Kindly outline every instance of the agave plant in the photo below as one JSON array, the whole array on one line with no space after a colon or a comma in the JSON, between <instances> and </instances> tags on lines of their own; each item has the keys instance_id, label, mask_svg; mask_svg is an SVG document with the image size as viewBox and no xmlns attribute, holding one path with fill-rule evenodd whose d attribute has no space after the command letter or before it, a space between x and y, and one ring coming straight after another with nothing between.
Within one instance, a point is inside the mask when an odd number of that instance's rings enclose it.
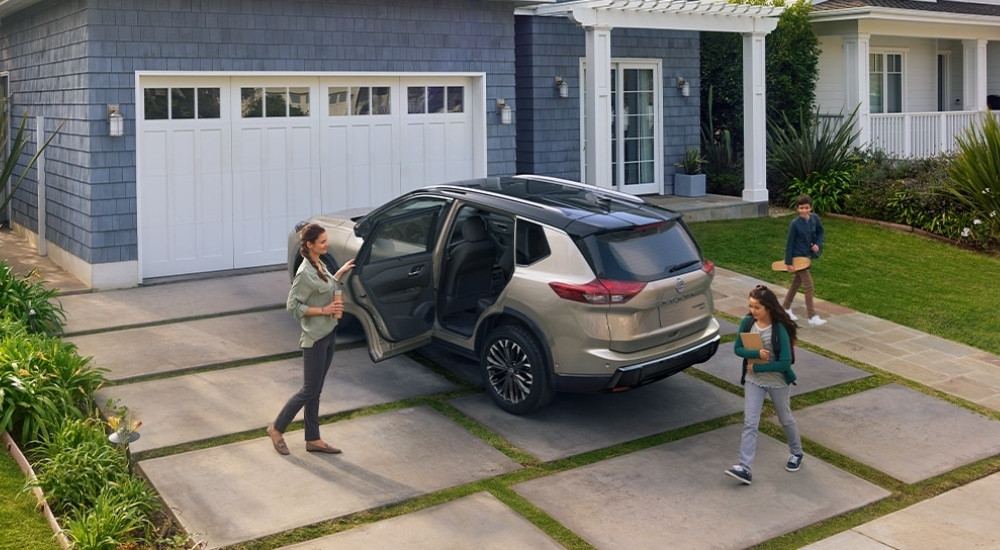
<instances>
[{"instance_id":1,"label":"agave plant","mask_svg":"<svg viewBox=\"0 0 1000 550\"><path fill-rule=\"evenodd\" d=\"M25 135L28 118L27 110L22 116L20 124L14 137L10 139L9 108L5 100L0 99L0 143L9 143L9 151L3 161L0 173L0 212L4 211L23 181L25 176L44 150L51 142L62 127L62 123L35 152L24 166L23 171L11 185L11 180L20 160L21 156L29 142Z\"/></svg>"},{"instance_id":2,"label":"agave plant","mask_svg":"<svg viewBox=\"0 0 1000 550\"><path fill-rule=\"evenodd\" d=\"M855 141L857 108L850 115L833 118L821 116L818 109L811 113L800 113L799 120L793 123L783 112L781 123L770 123L768 130L768 167L783 183L796 182L807 182L819 178L824 181L830 180L832 176L850 171L854 164L856 155Z\"/></svg>"}]
</instances>

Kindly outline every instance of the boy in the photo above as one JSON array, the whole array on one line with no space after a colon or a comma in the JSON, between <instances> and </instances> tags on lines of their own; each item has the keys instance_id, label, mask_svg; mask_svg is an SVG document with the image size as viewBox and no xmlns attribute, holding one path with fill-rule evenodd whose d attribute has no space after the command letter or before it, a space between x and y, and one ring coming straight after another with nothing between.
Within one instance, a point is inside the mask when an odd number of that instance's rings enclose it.
<instances>
[{"instance_id":1,"label":"boy","mask_svg":"<svg viewBox=\"0 0 1000 550\"><path fill-rule=\"evenodd\" d=\"M798 214L790 224L784 259L787 271L794 272L794 278L783 301L783 307L793 321L798 320L790 308L800 285L804 291L809 326L820 326L828 322L816 315L813 296L814 287L809 268L795 271L792 264L792 258L802 256L810 258L816 258L820 256L824 235L824 230L818 216L812 212L812 199L807 195L800 195L796 201L796 207Z\"/></svg>"}]
</instances>

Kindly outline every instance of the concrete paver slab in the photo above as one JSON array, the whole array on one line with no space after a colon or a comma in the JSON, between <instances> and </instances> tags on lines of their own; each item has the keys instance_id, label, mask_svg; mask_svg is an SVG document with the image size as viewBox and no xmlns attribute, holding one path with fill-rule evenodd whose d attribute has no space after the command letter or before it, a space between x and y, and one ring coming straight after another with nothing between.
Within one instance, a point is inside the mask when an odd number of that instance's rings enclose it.
<instances>
[{"instance_id":1,"label":"concrete paver slab","mask_svg":"<svg viewBox=\"0 0 1000 550\"><path fill-rule=\"evenodd\" d=\"M793 396L871 376L867 372L820 355L798 346L795 351L796 362L793 368L798 378L796 384L790 388ZM717 354L707 362L693 366L696 368L738 386L740 382L742 360L732 352L732 343L722 346Z\"/></svg>"},{"instance_id":2,"label":"concrete paver slab","mask_svg":"<svg viewBox=\"0 0 1000 550\"><path fill-rule=\"evenodd\" d=\"M600 550L687 548L741 549L887 497L889 492L807 455L799 472L790 473L783 470L788 453L785 443L760 435L753 485L745 486L722 473L735 461L742 426L733 425L717 430L546 477L516 484L513 489Z\"/></svg>"},{"instance_id":3,"label":"concrete paver slab","mask_svg":"<svg viewBox=\"0 0 1000 550\"><path fill-rule=\"evenodd\" d=\"M953 404L945 402L897 384L891 384L796 411L795 416L802 435L907 483L914 483L1000 453L1000 423Z\"/></svg>"},{"instance_id":4,"label":"concrete paver slab","mask_svg":"<svg viewBox=\"0 0 1000 550\"><path fill-rule=\"evenodd\" d=\"M287 433L291 456L276 455L268 437L139 462L139 467L189 534L197 534L211 549L315 523L519 469L519 465L431 408L417 407L323 425L324 439L345 450L340 456L305 452L301 433Z\"/></svg>"},{"instance_id":5,"label":"concrete paver slab","mask_svg":"<svg viewBox=\"0 0 1000 550\"><path fill-rule=\"evenodd\" d=\"M433 550L475 548L479 550L510 550L514 549L555 550L564 548L535 526L516 513L490 494L481 492L450 502L403 516L366 525L344 532L303 543L285 547L281 550Z\"/></svg>"},{"instance_id":6,"label":"concrete paver slab","mask_svg":"<svg viewBox=\"0 0 1000 550\"><path fill-rule=\"evenodd\" d=\"M269 310L155 326L127 329L118 331L74 336L66 339L76 345L80 356L93 356L92 365L110 369L106 376L111 381L198 367L271 356L299 350L300 325L284 310Z\"/></svg>"},{"instance_id":7,"label":"concrete paver slab","mask_svg":"<svg viewBox=\"0 0 1000 550\"><path fill-rule=\"evenodd\" d=\"M842 540L869 540L878 542L880 546L871 546L872 550L886 548L912 550L939 550L943 548L969 550L976 549L983 550L1000 548L1000 524L997 520L997 511L1000 507L1000 474L993 474L987 477L859 526L850 531L805 547L809 550L828 550L859 547L833 544Z\"/></svg>"},{"instance_id":8,"label":"concrete paver slab","mask_svg":"<svg viewBox=\"0 0 1000 550\"><path fill-rule=\"evenodd\" d=\"M272 421L286 401L302 384L302 359L296 358L104 388L97 393L97 403L102 404L112 398L128 408L130 415L143 421L140 439L130 445L133 453L232 434L266 426ZM373 365L364 348L338 350L324 386L324 392L320 402L320 415L327 415L402 399L452 390L456 386L407 357L396 357Z\"/></svg>"},{"instance_id":9,"label":"concrete paver slab","mask_svg":"<svg viewBox=\"0 0 1000 550\"><path fill-rule=\"evenodd\" d=\"M500 409L484 394L457 398L449 403L542 461L552 461L724 416L742 410L743 399L688 375L681 373L664 380L623 393L613 394L558 394L548 406L526 416L511 415Z\"/></svg>"},{"instance_id":10,"label":"concrete paver slab","mask_svg":"<svg viewBox=\"0 0 1000 550\"><path fill-rule=\"evenodd\" d=\"M177 319L271 307L283 307L288 293L289 282L286 270L257 273L188 281L111 291L65 296L60 300L67 316L64 332L69 334Z\"/></svg>"},{"instance_id":11,"label":"concrete paver slab","mask_svg":"<svg viewBox=\"0 0 1000 550\"><path fill-rule=\"evenodd\" d=\"M802 547L802 550L903 550L903 549L891 547L869 538L855 531L846 531L812 544Z\"/></svg>"}]
</instances>

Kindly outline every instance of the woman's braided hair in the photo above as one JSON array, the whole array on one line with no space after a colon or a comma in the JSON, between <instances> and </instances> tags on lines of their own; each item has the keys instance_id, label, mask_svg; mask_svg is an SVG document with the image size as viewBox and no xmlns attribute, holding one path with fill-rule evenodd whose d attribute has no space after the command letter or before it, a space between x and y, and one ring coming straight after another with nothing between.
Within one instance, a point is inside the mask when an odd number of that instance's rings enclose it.
<instances>
[{"instance_id":1,"label":"woman's braided hair","mask_svg":"<svg viewBox=\"0 0 1000 550\"><path fill-rule=\"evenodd\" d=\"M318 261L313 258L309 253L307 244L314 243L321 235L325 233L325 228L316 223L310 223L301 229L300 234L300 253L302 257L310 262L316 270L319 276L324 282L328 281L324 269L321 268Z\"/></svg>"}]
</instances>

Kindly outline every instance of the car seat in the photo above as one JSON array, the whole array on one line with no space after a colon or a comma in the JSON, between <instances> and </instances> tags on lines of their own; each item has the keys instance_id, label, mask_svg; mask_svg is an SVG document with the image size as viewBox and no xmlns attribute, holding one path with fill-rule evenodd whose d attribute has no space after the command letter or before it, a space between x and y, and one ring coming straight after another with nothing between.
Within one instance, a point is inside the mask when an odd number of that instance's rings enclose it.
<instances>
[{"instance_id":1,"label":"car seat","mask_svg":"<svg viewBox=\"0 0 1000 550\"><path fill-rule=\"evenodd\" d=\"M442 287L444 297L441 308L442 317L457 312L474 309L481 298L489 296L490 292L491 275L496 255L496 245L487 233L486 223L480 215L474 215L466 219L461 230L463 240L453 248L447 259Z\"/></svg>"}]
</instances>

